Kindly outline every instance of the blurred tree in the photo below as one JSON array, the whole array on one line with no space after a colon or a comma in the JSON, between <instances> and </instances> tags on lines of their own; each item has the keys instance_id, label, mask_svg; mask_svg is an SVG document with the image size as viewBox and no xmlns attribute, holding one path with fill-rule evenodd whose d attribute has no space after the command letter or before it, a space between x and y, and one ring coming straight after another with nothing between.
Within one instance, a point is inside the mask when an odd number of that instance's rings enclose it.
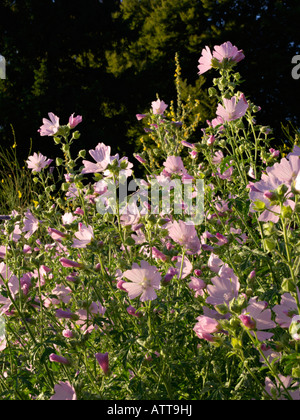
<instances>
[{"instance_id":1,"label":"blurred tree","mask_svg":"<svg viewBox=\"0 0 300 420\"><path fill-rule=\"evenodd\" d=\"M298 24L300 16L300 0L253 0L249 2L237 0L85 0L1 0L0 5L0 53L7 59L7 80L0 80L0 143L5 144L12 137L10 123L14 127L19 148L23 146L25 158L31 136L34 150L53 156L54 150L51 139L41 139L37 132L43 118L50 111L61 117L62 123L67 123L70 113L82 114L85 120L81 126L82 136L77 143L78 149L94 147L99 140L112 146L113 150L132 153L133 143L142 128L136 121L135 114L148 110L157 93L167 104L177 96L173 76L175 68L174 57L178 51L182 74L183 99L190 97L200 99L200 106L194 111L201 114L201 123L214 116L215 109L205 92L216 73L210 72L199 78L197 66L202 49L207 45L211 47L229 40L244 50L246 57L238 66L245 81L244 92L263 109L258 118L260 123L269 124L280 130L280 124L288 118L299 125L297 90L300 82L291 78L292 57L300 52Z\"/></svg>"}]
</instances>

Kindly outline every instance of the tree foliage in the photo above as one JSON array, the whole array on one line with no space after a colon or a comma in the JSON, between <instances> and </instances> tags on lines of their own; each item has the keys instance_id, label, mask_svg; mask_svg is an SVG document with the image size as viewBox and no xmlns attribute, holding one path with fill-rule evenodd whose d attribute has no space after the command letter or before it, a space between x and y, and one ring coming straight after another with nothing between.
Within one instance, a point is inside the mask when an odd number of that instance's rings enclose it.
<instances>
[{"instance_id":1,"label":"tree foliage","mask_svg":"<svg viewBox=\"0 0 300 420\"><path fill-rule=\"evenodd\" d=\"M200 98L199 112L203 123L214 115L214 109L205 89L205 77L198 77L197 63L203 47L222 43L228 40L244 50L246 58L241 65L241 71L247 81L243 89L263 108L259 118L264 122L277 128L288 118L297 124L297 97L294 93L300 83L291 77L291 58L300 52L300 42L297 28L300 15L300 5L298 0L254 0L247 2L240 0L88 0L84 2L77 0L3 0L0 5L0 53L7 59L7 80L0 80L0 134L4 145L11 137L11 123L15 130L18 144L23 147L25 158L31 136L33 141L33 148L49 153L50 145L40 141L37 129L50 110L66 121L71 112L82 114L90 127L83 125L82 132L91 142L84 147L94 146L99 139L129 154L140 131L136 124L135 114L148 109L157 94L168 103L177 96L173 76L175 68L174 57L178 52L182 73L183 96ZM78 149L83 146L78 140Z\"/></svg>"}]
</instances>

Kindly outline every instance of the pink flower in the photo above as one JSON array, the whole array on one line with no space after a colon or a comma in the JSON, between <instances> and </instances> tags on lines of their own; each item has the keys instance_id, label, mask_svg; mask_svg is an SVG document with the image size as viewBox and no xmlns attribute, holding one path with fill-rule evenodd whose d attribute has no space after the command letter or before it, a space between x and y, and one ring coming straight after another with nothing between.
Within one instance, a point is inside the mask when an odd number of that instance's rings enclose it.
<instances>
[{"instance_id":1,"label":"pink flower","mask_svg":"<svg viewBox=\"0 0 300 420\"><path fill-rule=\"evenodd\" d=\"M203 315L204 316L199 316L197 319L198 323L195 325L193 329L198 337L201 339L204 339L211 342L215 341L215 337L211 335L219 330L219 324L217 320Z\"/></svg>"},{"instance_id":2,"label":"pink flower","mask_svg":"<svg viewBox=\"0 0 300 420\"><path fill-rule=\"evenodd\" d=\"M241 60L245 58L245 57L242 50L238 50L238 49L235 45L234 47L230 41L228 41L219 46L215 46L214 48L213 57L217 59L220 63L225 59L232 61L236 63L240 62Z\"/></svg>"},{"instance_id":3,"label":"pink flower","mask_svg":"<svg viewBox=\"0 0 300 420\"><path fill-rule=\"evenodd\" d=\"M168 105L163 102L165 101L160 101L160 99L156 100L158 101L154 101L153 100L152 105L153 114L156 114L163 115L164 111L167 109Z\"/></svg>"},{"instance_id":4,"label":"pink flower","mask_svg":"<svg viewBox=\"0 0 300 420\"><path fill-rule=\"evenodd\" d=\"M74 117L74 113L70 116L69 121L69 125L71 129L74 129L78 124L82 122L82 116L77 115L79 116Z\"/></svg>"},{"instance_id":5,"label":"pink flower","mask_svg":"<svg viewBox=\"0 0 300 420\"><path fill-rule=\"evenodd\" d=\"M270 221L277 223L279 219L280 207L279 205L273 205L270 199L272 196L272 191L276 190L280 185L285 184L288 188L286 195L288 197L291 193L292 186L296 179L296 178L300 171L300 160L298 156L294 155L290 155L289 161L285 158L281 159L280 163L275 163L273 166L266 169L267 174L263 174L261 180L253 184L249 194L251 202L252 201L250 209L251 213L255 211L254 207L255 201L261 201L265 204L266 208L260 215L258 220L265 222ZM290 206L293 210L296 203L288 198L287 199L284 204Z\"/></svg>"},{"instance_id":6,"label":"pink flower","mask_svg":"<svg viewBox=\"0 0 300 420\"><path fill-rule=\"evenodd\" d=\"M26 214L25 212L25 217L23 220L24 226L22 230L22 232L27 232L27 234L25 236L26 239L29 239L37 230L39 226L40 221L34 217L30 210L27 210Z\"/></svg>"},{"instance_id":7,"label":"pink flower","mask_svg":"<svg viewBox=\"0 0 300 420\"><path fill-rule=\"evenodd\" d=\"M108 352L104 353L96 353L95 356L96 359L104 373L106 376L109 372L109 363Z\"/></svg>"},{"instance_id":8,"label":"pink flower","mask_svg":"<svg viewBox=\"0 0 300 420\"><path fill-rule=\"evenodd\" d=\"M62 217L62 221L63 225L73 224L72 223L78 218L75 216L71 213L65 213Z\"/></svg>"},{"instance_id":9,"label":"pink flower","mask_svg":"<svg viewBox=\"0 0 300 420\"><path fill-rule=\"evenodd\" d=\"M59 260L61 264L65 267L70 268L82 268L83 266L83 264L70 260L66 258L62 258Z\"/></svg>"},{"instance_id":10,"label":"pink flower","mask_svg":"<svg viewBox=\"0 0 300 420\"><path fill-rule=\"evenodd\" d=\"M186 223L180 220L178 221L180 222L174 221L169 228L169 236L177 243L183 247L187 250L194 254L200 251L200 241L197 234L195 227L193 224Z\"/></svg>"},{"instance_id":11,"label":"pink flower","mask_svg":"<svg viewBox=\"0 0 300 420\"><path fill-rule=\"evenodd\" d=\"M187 173L187 170L186 170L182 161L181 157L177 156L169 156L165 162L162 164L165 166L165 170L169 173L167 174L177 174L182 175Z\"/></svg>"},{"instance_id":12,"label":"pink flower","mask_svg":"<svg viewBox=\"0 0 300 420\"><path fill-rule=\"evenodd\" d=\"M295 144L293 151L287 155L288 160L290 157L291 156L300 156L300 147L296 145Z\"/></svg>"},{"instance_id":13,"label":"pink flower","mask_svg":"<svg viewBox=\"0 0 300 420\"><path fill-rule=\"evenodd\" d=\"M213 158L212 159L212 163L215 165L217 165L222 162L222 161L224 157L223 152L221 151L216 151Z\"/></svg>"},{"instance_id":14,"label":"pink flower","mask_svg":"<svg viewBox=\"0 0 300 420\"><path fill-rule=\"evenodd\" d=\"M256 298L250 299L250 305L243 311L242 315L248 315L254 323L252 329L253 331L255 329L257 337L259 341L263 341L269 339L274 335L272 333L263 331L266 330L271 329L276 327L276 325L271 319L271 310L266 308L266 303L262 301L263 302L257 302ZM254 335L252 330L251 333L253 335Z\"/></svg>"},{"instance_id":15,"label":"pink flower","mask_svg":"<svg viewBox=\"0 0 300 420\"><path fill-rule=\"evenodd\" d=\"M212 285L207 285L207 290L209 295L205 302L212 304L212 305L227 304L233 299L238 297L238 294L240 286L239 280L232 269L225 265L219 270L218 276L211 279Z\"/></svg>"},{"instance_id":16,"label":"pink flower","mask_svg":"<svg viewBox=\"0 0 300 420\"><path fill-rule=\"evenodd\" d=\"M64 331L63 329L62 335L66 338L73 338L74 336L74 332L73 334L72 330L66 329Z\"/></svg>"},{"instance_id":17,"label":"pink flower","mask_svg":"<svg viewBox=\"0 0 300 420\"><path fill-rule=\"evenodd\" d=\"M62 356L52 353L49 357L49 359L52 363L53 362L66 365L70 365L70 361L66 358Z\"/></svg>"},{"instance_id":18,"label":"pink flower","mask_svg":"<svg viewBox=\"0 0 300 420\"><path fill-rule=\"evenodd\" d=\"M78 318L79 317L68 309L67 310L57 309L55 313L56 313L56 317L59 319L64 319L77 320Z\"/></svg>"},{"instance_id":19,"label":"pink flower","mask_svg":"<svg viewBox=\"0 0 300 420\"><path fill-rule=\"evenodd\" d=\"M283 328L289 328L291 324L293 316L298 315L298 310L296 300L289 294L291 293L284 293L281 298L281 300L280 304L275 306L273 309L276 315L275 321ZM299 299L300 298L300 294L298 289L297 291Z\"/></svg>"},{"instance_id":20,"label":"pink flower","mask_svg":"<svg viewBox=\"0 0 300 420\"><path fill-rule=\"evenodd\" d=\"M51 236L53 240L60 241L67 236L66 234L56 229L52 228L48 228L48 232Z\"/></svg>"},{"instance_id":21,"label":"pink flower","mask_svg":"<svg viewBox=\"0 0 300 420\"><path fill-rule=\"evenodd\" d=\"M191 281L188 285L189 288L195 291L195 297L202 296L203 294L203 289L207 288L206 287L206 284L202 279L194 277L191 277Z\"/></svg>"},{"instance_id":22,"label":"pink flower","mask_svg":"<svg viewBox=\"0 0 300 420\"><path fill-rule=\"evenodd\" d=\"M83 160L84 168L81 173L84 174L92 173L96 173L104 171L110 163L110 159L111 147L106 145L102 143L100 143L96 146L95 150L89 150L89 153L96 162L97 163L93 163L89 161L85 160Z\"/></svg>"},{"instance_id":23,"label":"pink flower","mask_svg":"<svg viewBox=\"0 0 300 420\"><path fill-rule=\"evenodd\" d=\"M150 266L148 262L144 261L141 261L141 268L138 264L134 263L131 270L127 270L123 275L126 279L132 281L123 283L123 287L128 293L129 298L133 299L141 295L140 301L155 300L157 297L155 290L159 290L160 288L161 275L160 274L155 266Z\"/></svg>"},{"instance_id":24,"label":"pink flower","mask_svg":"<svg viewBox=\"0 0 300 420\"><path fill-rule=\"evenodd\" d=\"M63 400L68 401L73 400L77 400L76 392L69 382L63 382L61 381L56 385L54 387L55 394L49 399L52 401Z\"/></svg>"},{"instance_id":25,"label":"pink flower","mask_svg":"<svg viewBox=\"0 0 300 420\"><path fill-rule=\"evenodd\" d=\"M240 61L245 57L242 50L238 50L237 46L233 46L231 42L228 41L219 46L215 46L212 54L210 49L207 45L202 51L202 54L199 60L199 67L198 65L199 73L197 74L201 75L213 67L212 60L214 59L221 63L225 60L236 63Z\"/></svg>"},{"instance_id":26,"label":"pink flower","mask_svg":"<svg viewBox=\"0 0 300 420\"><path fill-rule=\"evenodd\" d=\"M199 59L199 63L198 67L199 71L198 74L200 75L204 73L212 68L212 62L213 56L209 47L207 46L202 50L202 54L200 58Z\"/></svg>"},{"instance_id":27,"label":"pink flower","mask_svg":"<svg viewBox=\"0 0 300 420\"><path fill-rule=\"evenodd\" d=\"M60 126L59 123L59 118L52 113L48 113L50 120L48 120L44 118L43 120L43 124L38 131L39 132L41 136L52 136L56 134Z\"/></svg>"},{"instance_id":28,"label":"pink flower","mask_svg":"<svg viewBox=\"0 0 300 420\"><path fill-rule=\"evenodd\" d=\"M84 248L88 245L89 245L93 238L94 238L93 229L91 226L86 226L82 223L79 223L78 226L79 227L79 231L75 233L76 239L73 240L73 245L71 245L75 248Z\"/></svg>"},{"instance_id":29,"label":"pink flower","mask_svg":"<svg viewBox=\"0 0 300 420\"><path fill-rule=\"evenodd\" d=\"M28 164L28 168L31 169L36 172L41 172L41 170L48 166L53 160L52 159L48 159L40 153L34 153L32 157L31 155L26 162Z\"/></svg>"},{"instance_id":30,"label":"pink flower","mask_svg":"<svg viewBox=\"0 0 300 420\"><path fill-rule=\"evenodd\" d=\"M223 98L223 102L224 106L220 104L218 105L217 109L216 114L221 117L226 121L231 121L235 120L244 116L249 106L244 94L242 94L239 100L234 96L230 99Z\"/></svg>"},{"instance_id":31,"label":"pink flower","mask_svg":"<svg viewBox=\"0 0 300 420\"><path fill-rule=\"evenodd\" d=\"M279 380L280 378L280 382L276 377L276 385L269 379L271 378L266 377L265 382L265 388L267 392L271 397L276 399L277 400L287 400L288 398L286 394L287 394L285 389L287 389L291 387L293 379L291 376L284 377L283 375L279 374L278 375ZM299 383L294 383L292 389L288 391L290 396L292 397L292 400L300 400L300 398Z\"/></svg>"},{"instance_id":32,"label":"pink flower","mask_svg":"<svg viewBox=\"0 0 300 420\"><path fill-rule=\"evenodd\" d=\"M57 296L58 299L52 298L51 301L53 305L58 305L62 302L66 304L70 303L72 291L69 287L65 287L64 285L58 285L53 289L51 294Z\"/></svg>"},{"instance_id":33,"label":"pink flower","mask_svg":"<svg viewBox=\"0 0 300 420\"><path fill-rule=\"evenodd\" d=\"M245 315L241 314L239 317L243 324L249 329L255 329L256 327L256 323L249 315Z\"/></svg>"},{"instance_id":34,"label":"pink flower","mask_svg":"<svg viewBox=\"0 0 300 420\"><path fill-rule=\"evenodd\" d=\"M142 164L146 164L146 160L141 157L140 155L136 154L133 156Z\"/></svg>"},{"instance_id":35,"label":"pink flower","mask_svg":"<svg viewBox=\"0 0 300 420\"><path fill-rule=\"evenodd\" d=\"M136 114L136 117L138 121L148 116L145 114Z\"/></svg>"},{"instance_id":36,"label":"pink flower","mask_svg":"<svg viewBox=\"0 0 300 420\"><path fill-rule=\"evenodd\" d=\"M138 318L142 317L142 313L141 312L137 312L137 311L134 307L130 306L126 308L126 309L128 313L129 314Z\"/></svg>"},{"instance_id":37,"label":"pink flower","mask_svg":"<svg viewBox=\"0 0 300 420\"><path fill-rule=\"evenodd\" d=\"M160 251L155 247L152 247L152 254L153 258L160 260L165 262L167 260L167 256Z\"/></svg>"},{"instance_id":38,"label":"pink flower","mask_svg":"<svg viewBox=\"0 0 300 420\"><path fill-rule=\"evenodd\" d=\"M207 266L211 269L210 270L214 272L214 273L218 273L220 270L220 269L224 264L222 260L214 254L211 254L208 260Z\"/></svg>"},{"instance_id":39,"label":"pink flower","mask_svg":"<svg viewBox=\"0 0 300 420\"><path fill-rule=\"evenodd\" d=\"M180 274L181 266L182 266L182 272L181 279L185 279L187 277L191 274L193 270L193 266L187 257L185 256L182 264L182 256L178 256L180 257L176 257L177 261L176 265L178 278Z\"/></svg>"}]
</instances>

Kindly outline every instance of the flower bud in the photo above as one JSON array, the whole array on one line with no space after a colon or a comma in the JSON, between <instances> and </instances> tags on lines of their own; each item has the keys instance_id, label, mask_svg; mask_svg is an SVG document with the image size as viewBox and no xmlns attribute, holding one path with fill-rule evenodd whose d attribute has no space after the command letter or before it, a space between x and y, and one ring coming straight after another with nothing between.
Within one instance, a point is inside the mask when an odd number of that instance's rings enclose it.
<instances>
[{"instance_id":1,"label":"flower bud","mask_svg":"<svg viewBox=\"0 0 300 420\"><path fill-rule=\"evenodd\" d=\"M108 375L109 371L109 361L108 354L107 352L105 353L96 353L95 356L96 359L99 364L105 375Z\"/></svg>"},{"instance_id":2,"label":"flower bud","mask_svg":"<svg viewBox=\"0 0 300 420\"><path fill-rule=\"evenodd\" d=\"M256 328L256 324L255 320L254 320L248 315L243 315L243 314L239 316L239 318L245 327L252 330Z\"/></svg>"}]
</instances>

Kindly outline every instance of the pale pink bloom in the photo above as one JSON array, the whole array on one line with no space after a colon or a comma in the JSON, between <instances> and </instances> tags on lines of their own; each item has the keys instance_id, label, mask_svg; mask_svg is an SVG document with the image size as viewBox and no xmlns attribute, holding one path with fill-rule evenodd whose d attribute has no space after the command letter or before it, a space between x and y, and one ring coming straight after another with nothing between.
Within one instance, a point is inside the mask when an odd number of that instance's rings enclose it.
<instances>
[{"instance_id":1,"label":"pale pink bloom","mask_svg":"<svg viewBox=\"0 0 300 420\"><path fill-rule=\"evenodd\" d=\"M194 225L179 220L179 222L174 221L168 229L170 237L177 243L192 253L197 253L200 249L200 241L197 235L197 233Z\"/></svg>"},{"instance_id":2,"label":"pale pink bloom","mask_svg":"<svg viewBox=\"0 0 300 420\"><path fill-rule=\"evenodd\" d=\"M53 289L51 294L57 296L57 299L53 298L52 297L51 301L53 305L58 305L62 302L66 304L70 303L72 291L69 287L65 287L64 285L58 285Z\"/></svg>"},{"instance_id":3,"label":"pale pink bloom","mask_svg":"<svg viewBox=\"0 0 300 420\"><path fill-rule=\"evenodd\" d=\"M294 383L292 386L293 378L290 376L285 377L279 373L278 375L280 382L276 377L276 385L272 382L270 378L266 377L265 380L265 388L268 394L273 398L277 400L287 400L288 398L287 393L285 389L292 387L288 392L292 399L293 400L300 400L300 396L299 383Z\"/></svg>"},{"instance_id":4,"label":"pale pink bloom","mask_svg":"<svg viewBox=\"0 0 300 420\"><path fill-rule=\"evenodd\" d=\"M224 126L223 125L225 121L224 120L221 116L218 116L211 121L207 121L208 125L214 128L218 128L217 129L218 132L222 132L224 130Z\"/></svg>"},{"instance_id":5,"label":"pale pink bloom","mask_svg":"<svg viewBox=\"0 0 300 420\"><path fill-rule=\"evenodd\" d=\"M191 274L193 270L193 266L187 257L185 256L183 261L183 265L182 264L182 256L180 256L176 258L177 260L176 266L177 270L177 275L179 278L181 268L181 264L183 266L181 279L185 279L187 277Z\"/></svg>"},{"instance_id":6,"label":"pale pink bloom","mask_svg":"<svg viewBox=\"0 0 300 420\"><path fill-rule=\"evenodd\" d=\"M106 313L106 308L102 306L100 302L96 301L91 303L91 304L86 311L86 309L81 309L76 312L76 315L78 318L76 322L77 325L81 325L83 330L87 327L86 332L90 331L94 328L93 325L88 325L88 323L90 323L94 316L102 316ZM96 328L98 328L97 325Z\"/></svg>"},{"instance_id":7,"label":"pale pink bloom","mask_svg":"<svg viewBox=\"0 0 300 420\"><path fill-rule=\"evenodd\" d=\"M132 282L125 282L122 287L127 291L130 299L133 299L140 296L140 301L155 300L157 297L155 290L159 290L160 288L161 275L160 274L155 266L150 266L148 262L144 261L141 261L141 266L135 263L132 265L132 269L124 272L123 275L126 279L130 280Z\"/></svg>"},{"instance_id":8,"label":"pale pink bloom","mask_svg":"<svg viewBox=\"0 0 300 420\"><path fill-rule=\"evenodd\" d=\"M242 50L238 50L238 49L235 45L234 47L230 41L228 41L219 46L215 46L214 48L213 57L215 58L220 62L221 62L225 59L236 62L237 63L244 59L245 57Z\"/></svg>"},{"instance_id":9,"label":"pale pink bloom","mask_svg":"<svg viewBox=\"0 0 300 420\"><path fill-rule=\"evenodd\" d=\"M46 167L53 161L52 159L48 159L40 153L34 153L32 157L31 155L26 162L28 166L29 169L31 169L36 172L39 172Z\"/></svg>"},{"instance_id":10,"label":"pale pink bloom","mask_svg":"<svg viewBox=\"0 0 300 420\"><path fill-rule=\"evenodd\" d=\"M283 328L289 328L291 324L292 320L292 318L296 315L298 315L298 310L296 301L294 297L292 297L290 293L285 293L281 296L281 300L280 304L274 306L273 309L276 315L275 321ZM297 291L299 299L300 299L300 294L298 288Z\"/></svg>"},{"instance_id":11,"label":"pale pink bloom","mask_svg":"<svg viewBox=\"0 0 300 420\"><path fill-rule=\"evenodd\" d=\"M66 401L77 400L77 398L75 390L71 385L69 382L63 382L61 381L56 385L54 387L55 394L49 399L52 401L64 400Z\"/></svg>"},{"instance_id":12,"label":"pale pink bloom","mask_svg":"<svg viewBox=\"0 0 300 420\"><path fill-rule=\"evenodd\" d=\"M134 203L128 204L121 211L121 221L122 225L127 226L137 225L140 219L140 213L138 208L136 202L132 202Z\"/></svg>"},{"instance_id":13,"label":"pale pink bloom","mask_svg":"<svg viewBox=\"0 0 300 420\"><path fill-rule=\"evenodd\" d=\"M268 194L277 189L280 185L285 184L288 188L286 195L287 199L284 204L290 206L293 210L296 203L288 198L291 194L291 189L300 171L300 160L298 156L294 155L290 155L289 161L285 158L281 159L280 163L276 162L273 166L266 169L267 174L263 174L261 180L252 185L249 195L252 202L250 207L250 211L254 211L253 207L256 200L264 202L266 206L266 208L259 217L259 221L265 222L270 221L277 223L279 219L280 207L279 205L270 205L271 201L268 197L272 197Z\"/></svg>"},{"instance_id":14,"label":"pale pink bloom","mask_svg":"<svg viewBox=\"0 0 300 420\"><path fill-rule=\"evenodd\" d=\"M22 230L22 232L27 232L25 236L26 239L29 239L38 229L40 221L36 218L33 215L30 210L27 210L26 214L25 212L25 217L23 220L24 226Z\"/></svg>"},{"instance_id":15,"label":"pale pink bloom","mask_svg":"<svg viewBox=\"0 0 300 420\"><path fill-rule=\"evenodd\" d=\"M242 94L239 100L234 96L230 99L223 98L223 102L224 106L220 104L218 105L216 113L217 115L222 117L225 121L230 122L228 121L233 121L244 116L249 106L244 94Z\"/></svg>"},{"instance_id":16,"label":"pale pink bloom","mask_svg":"<svg viewBox=\"0 0 300 420\"><path fill-rule=\"evenodd\" d=\"M200 75L204 73L212 68L212 62L213 56L209 47L207 46L202 50L202 54L198 61L199 62L198 69L199 70L198 74Z\"/></svg>"},{"instance_id":17,"label":"pale pink bloom","mask_svg":"<svg viewBox=\"0 0 300 420\"><path fill-rule=\"evenodd\" d=\"M164 111L167 109L168 105L163 102L165 101L160 101L160 99L156 100L158 101L153 101L151 105L152 105L153 114L156 114L163 115Z\"/></svg>"},{"instance_id":18,"label":"pale pink bloom","mask_svg":"<svg viewBox=\"0 0 300 420\"><path fill-rule=\"evenodd\" d=\"M73 240L73 244L72 247L77 248L84 248L91 243L91 242L94 237L93 229L91 226L87 226L82 223L79 223L78 226L79 230L75 233L76 239Z\"/></svg>"},{"instance_id":19,"label":"pale pink bloom","mask_svg":"<svg viewBox=\"0 0 300 420\"><path fill-rule=\"evenodd\" d=\"M210 256L207 264L211 271L217 273L221 270L220 269L224 264L222 260L219 257L212 253Z\"/></svg>"},{"instance_id":20,"label":"pale pink bloom","mask_svg":"<svg viewBox=\"0 0 300 420\"><path fill-rule=\"evenodd\" d=\"M69 212L67 213L65 213L62 217L62 221L63 225L66 225L71 224L78 218L71 213Z\"/></svg>"},{"instance_id":21,"label":"pale pink bloom","mask_svg":"<svg viewBox=\"0 0 300 420\"><path fill-rule=\"evenodd\" d=\"M212 334L219 331L219 324L217 320L203 315L204 316L199 316L197 319L197 323L194 327L193 329L198 337L201 339L204 339L210 342L216 341Z\"/></svg>"},{"instance_id":22,"label":"pale pink bloom","mask_svg":"<svg viewBox=\"0 0 300 420\"><path fill-rule=\"evenodd\" d=\"M19 279L13 274L8 266L3 262L1 263L0 264L0 286L4 285L3 280L3 279L7 281L8 286L13 298L15 298L16 294L19 292L19 288L20 284Z\"/></svg>"},{"instance_id":23,"label":"pale pink bloom","mask_svg":"<svg viewBox=\"0 0 300 420\"><path fill-rule=\"evenodd\" d=\"M60 125L59 124L59 118L55 115L52 113L48 113L50 120L48 120L44 118L43 120L43 124L38 131L39 132L41 136L52 136L56 134L59 129Z\"/></svg>"},{"instance_id":24,"label":"pale pink bloom","mask_svg":"<svg viewBox=\"0 0 300 420\"><path fill-rule=\"evenodd\" d=\"M231 233L235 236L235 240L239 243L242 244L246 242L248 237L247 236L245 233L242 233L241 229L236 229L232 227L230 229L230 233Z\"/></svg>"},{"instance_id":25,"label":"pale pink bloom","mask_svg":"<svg viewBox=\"0 0 300 420\"><path fill-rule=\"evenodd\" d=\"M217 276L211 279L212 285L207 285L207 290L209 295L205 302L214 305L224 304L228 304L232 299L237 298L240 286L239 281L233 270L226 265L224 265L220 270Z\"/></svg>"},{"instance_id":26,"label":"pale pink bloom","mask_svg":"<svg viewBox=\"0 0 300 420\"><path fill-rule=\"evenodd\" d=\"M290 157L291 156L300 156L300 147L296 145L295 145L292 152L287 155L288 160Z\"/></svg>"},{"instance_id":27,"label":"pale pink bloom","mask_svg":"<svg viewBox=\"0 0 300 420\"><path fill-rule=\"evenodd\" d=\"M195 297L202 296L203 294L203 289L207 288L206 287L206 284L202 279L194 277L191 277L191 280L189 284L188 285L189 288L195 291Z\"/></svg>"},{"instance_id":28,"label":"pale pink bloom","mask_svg":"<svg viewBox=\"0 0 300 420\"><path fill-rule=\"evenodd\" d=\"M180 156L169 156L165 162L162 164L165 166L165 170L166 170L168 174L177 174L182 175L187 173L187 171L184 166L184 165Z\"/></svg>"},{"instance_id":29,"label":"pale pink bloom","mask_svg":"<svg viewBox=\"0 0 300 420\"><path fill-rule=\"evenodd\" d=\"M69 125L71 129L74 129L78 124L82 122L82 116L78 115L79 116L74 117L74 113L70 116L69 121Z\"/></svg>"},{"instance_id":30,"label":"pale pink bloom","mask_svg":"<svg viewBox=\"0 0 300 420\"><path fill-rule=\"evenodd\" d=\"M95 356L96 359L104 373L106 376L109 372L109 361L108 352L104 353L96 353Z\"/></svg>"},{"instance_id":31,"label":"pale pink bloom","mask_svg":"<svg viewBox=\"0 0 300 420\"><path fill-rule=\"evenodd\" d=\"M133 166L133 164L132 163L128 161L128 157L124 157L120 159L119 158L119 154L115 154L117 155L111 157L110 159L110 163L111 163L115 160L119 161L118 162L118 167L121 168L119 172L119 178L123 177L122 176L127 178L131 176L133 172L132 170ZM106 170L105 170L103 174L108 178L112 178L113 177L113 173L108 169Z\"/></svg>"},{"instance_id":32,"label":"pale pink bloom","mask_svg":"<svg viewBox=\"0 0 300 420\"><path fill-rule=\"evenodd\" d=\"M216 175L221 179L225 180L226 178L229 182L231 179L231 178L233 171L233 167L226 164L225 168L228 168L222 172L224 173L221 173L220 168L218 168L217 173Z\"/></svg>"},{"instance_id":33,"label":"pale pink bloom","mask_svg":"<svg viewBox=\"0 0 300 420\"><path fill-rule=\"evenodd\" d=\"M83 174L94 173L103 172L107 167L110 163L111 158L110 160L111 147L106 145L102 143L100 143L96 146L95 150L89 150L89 153L91 156L96 162L97 163L93 163L89 161L85 160L83 160L84 168L81 173Z\"/></svg>"},{"instance_id":34,"label":"pale pink bloom","mask_svg":"<svg viewBox=\"0 0 300 420\"><path fill-rule=\"evenodd\" d=\"M224 157L224 156L222 151L216 151L213 158L212 159L212 163L215 165L217 165L221 163Z\"/></svg>"},{"instance_id":35,"label":"pale pink bloom","mask_svg":"<svg viewBox=\"0 0 300 420\"><path fill-rule=\"evenodd\" d=\"M257 337L259 341L263 341L269 339L273 336L273 333L267 332L265 331L276 327L276 325L271 319L271 310L266 308L266 303L262 301L263 302L259 302L254 298L250 300L250 305L245 309L243 311L242 315L247 315L253 320L255 324L251 330L251 334L254 335L253 330L255 330Z\"/></svg>"},{"instance_id":36,"label":"pale pink bloom","mask_svg":"<svg viewBox=\"0 0 300 420\"><path fill-rule=\"evenodd\" d=\"M52 353L51 355L50 353L49 359L52 363L53 362L66 365L70 365L70 361L66 358L62 356Z\"/></svg>"}]
</instances>

